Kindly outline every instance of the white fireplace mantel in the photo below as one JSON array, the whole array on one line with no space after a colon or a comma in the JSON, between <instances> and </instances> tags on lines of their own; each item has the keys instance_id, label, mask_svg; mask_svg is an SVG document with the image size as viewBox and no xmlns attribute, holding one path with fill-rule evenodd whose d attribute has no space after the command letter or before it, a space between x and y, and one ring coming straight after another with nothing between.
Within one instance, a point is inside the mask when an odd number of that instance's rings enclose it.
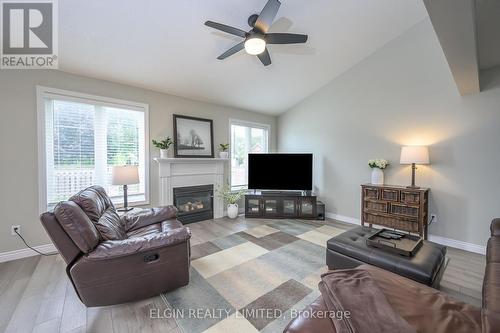
<instances>
[{"instance_id":1,"label":"white fireplace mantel","mask_svg":"<svg viewBox=\"0 0 500 333\"><path fill-rule=\"evenodd\" d=\"M229 159L211 158L156 158L154 159L159 165L160 201L160 205L173 205L173 189L178 187L208 185L213 185L215 190L223 186L224 182L224 168ZM218 196L214 194L214 218L219 218L224 216L224 209L223 200Z\"/></svg>"}]
</instances>

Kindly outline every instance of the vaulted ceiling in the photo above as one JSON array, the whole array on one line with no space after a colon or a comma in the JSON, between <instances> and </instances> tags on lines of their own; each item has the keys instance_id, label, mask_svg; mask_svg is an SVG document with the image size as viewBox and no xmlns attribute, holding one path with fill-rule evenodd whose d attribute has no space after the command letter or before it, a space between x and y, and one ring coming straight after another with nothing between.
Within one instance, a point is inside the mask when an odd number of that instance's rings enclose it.
<instances>
[{"instance_id":1,"label":"vaulted ceiling","mask_svg":"<svg viewBox=\"0 0 500 333\"><path fill-rule=\"evenodd\" d=\"M237 37L218 32L203 25L206 20L212 20L248 30L247 19L251 14L260 12L267 0L191 0L175 1L147 0L143 1L121 0L59 0L60 34L60 70L209 102L278 115L297 103L426 17L427 13L421 0L313 0L283 0L271 32L288 32L309 34L308 43L303 45L270 45L269 50L273 61L272 65L265 67L254 57L241 52L223 61L216 60L217 56L241 40Z\"/></svg>"},{"instance_id":2,"label":"vaulted ceiling","mask_svg":"<svg viewBox=\"0 0 500 333\"><path fill-rule=\"evenodd\" d=\"M494 0L476 0L477 29L479 64L480 69L488 69L493 67L500 66L500 1Z\"/></svg>"}]
</instances>

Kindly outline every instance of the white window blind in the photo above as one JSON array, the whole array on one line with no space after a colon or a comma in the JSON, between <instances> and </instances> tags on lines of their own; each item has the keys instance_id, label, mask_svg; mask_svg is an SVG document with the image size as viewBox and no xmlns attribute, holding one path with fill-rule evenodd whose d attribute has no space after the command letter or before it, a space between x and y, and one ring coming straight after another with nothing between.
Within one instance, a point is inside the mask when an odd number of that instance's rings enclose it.
<instances>
[{"instance_id":1,"label":"white window blind","mask_svg":"<svg viewBox=\"0 0 500 333\"><path fill-rule=\"evenodd\" d=\"M82 189L92 185L102 185L115 203L120 204L123 199L123 190L121 186L112 185L112 167L123 165L137 165L139 169L140 183L128 186L129 202L134 203L146 203L148 199L147 191L146 128L147 111L133 106L129 107L122 105L116 106L109 103L100 102L93 99L75 98L48 94L43 97L44 140L45 180L45 205L48 210L60 201L65 200Z\"/></svg>"},{"instance_id":2,"label":"white window blind","mask_svg":"<svg viewBox=\"0 0 500 333\"><path fill-rule=\"evenodd\" d=\"M231 187L235 190L242 188L246 188L248 183L248 153L267 153L269 150L269 134L270 128L268 125L243 122L245 121L230 120L230 134L231 140L230 144L231 150Z\"/></svg>"}]
</instances>

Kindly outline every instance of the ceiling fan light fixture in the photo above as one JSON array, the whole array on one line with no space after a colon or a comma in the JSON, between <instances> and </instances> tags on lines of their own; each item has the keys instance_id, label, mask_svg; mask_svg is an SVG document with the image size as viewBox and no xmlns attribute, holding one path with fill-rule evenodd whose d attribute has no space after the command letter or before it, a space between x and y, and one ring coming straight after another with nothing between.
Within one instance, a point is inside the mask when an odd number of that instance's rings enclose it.
<instances>
[{"instance_id":1,"label":"ceiling fan light fixture","mask_svg":"<svg viewBox=\"0 0 500 333\"><path fill-rule=\"evenodd\" d=\"M247 53L251 55L256 55L260 54L265 51L266 45L266 43L264 39L257 37L250 37L245 41L244 46Z\"/></svg>"}]
</instances>

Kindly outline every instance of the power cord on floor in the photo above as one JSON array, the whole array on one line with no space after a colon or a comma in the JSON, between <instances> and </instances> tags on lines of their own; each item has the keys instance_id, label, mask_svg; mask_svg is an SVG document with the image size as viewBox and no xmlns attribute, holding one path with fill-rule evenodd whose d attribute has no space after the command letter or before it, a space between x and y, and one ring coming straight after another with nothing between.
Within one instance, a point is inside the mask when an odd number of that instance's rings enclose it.
<instances>
[{"instance_id":1,"label":"power cord on floor","mask_svg":"<svg viewBox=\"0 0 500 333\"><path fill-rule=\"evenodd\" d=\"M57 253L50 253L52 254L43 253L39 251L27 244L27 243L23 237L19 233L17 229L14 230L14 231L21 239L26 246L32 250L43 256L51 256L59 254Z\"/></svg>"}]
</instances>

